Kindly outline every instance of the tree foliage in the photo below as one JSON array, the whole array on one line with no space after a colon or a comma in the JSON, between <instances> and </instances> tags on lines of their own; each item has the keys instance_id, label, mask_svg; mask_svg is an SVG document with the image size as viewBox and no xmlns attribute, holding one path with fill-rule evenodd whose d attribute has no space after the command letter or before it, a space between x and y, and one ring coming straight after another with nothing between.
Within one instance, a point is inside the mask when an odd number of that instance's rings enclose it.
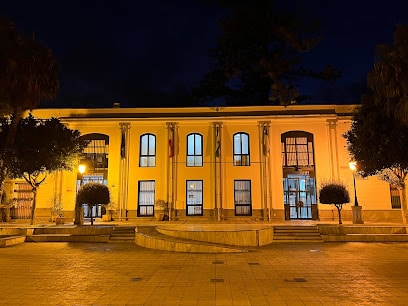
<instances>
[{"instance_id":1,"label":"tree foliage","mask_svg":"<svg viewBox=\"0 0 408 306\"><path fill-rule=\"evenodd\" d=\"M40 119L34 118L31 114L20 121L17 130L16 138L13 146L8 148L12 152L3 158L7 163L8 176L12 178L23 177L24 173L32 173L44 168L49 172L57 170L70 170L74 167L78 157L86 146L87 142L80 137L81 135L78 130L71 130L58 119L54 118L46 119ZM7 136L11 124L10 120L5 118L0 121L1 126L0 137L0 152L4 152L6 148L3 141Z\"/></svg>"},{"instance_id":2,"label":"tree foliage","mask_svg":"<svg viewBox=\"0 0 408 306\"><path fill-rule=\"evenodd\" d=\"M13 21L4 19L0 19L0 98L15 109L27 110L36 108L42 99L50 99L54 98L59 87L58 74L58 64L50 49L36 41L34 37L26 37L16 31Z\"/></svg>"},{"instance_id":3,"label":"tree foliage","mask_svg":"<svg viewBox=\"0 0 408 306\"><path fill-rule=\"evenodd\" d=\"M385 110L366 97L364 103L360 109L353 117L351 129L343 135L347 139L348 145L348 149L352 159L357 162L359 173L365 176L377 175L389 182L396 183L402 190L402 215L404 223L406 223L407 203L405 190L406 188L405 179L408 173L408 126L401 124L392 114L388 115Z\"/></svg>"},{"instance_id":4,"label":"tree foliage","mask_svg":"<svg viewBox=\"0 0 408 306\"><path fill-rule=\"evenodd\" d=\"M59 88L58 69L58 63L51 51L44 45L36 41L34 37L27 37L16 31L13 22L6 19L0 18L0 99L1 111L3 115L11 115L11 122L4 143L6 148L3 152L3 158L10 153L8 148L13 146L13 142L16 139L17 127L23 115L24 111L37 108L41 100L49 100L55 97ZM6 176L7 168L10 164L3 159L0 159L0 194L1 196L3 183ZM10 160L12 157L8 155L7 159Z\"/></svg>"},{"instance_id":5,"label":"tree foliage","mask_svg":"<svg viewBox=\"0 0 408 306\"><path fill-rule=\"evenodd\" d=\"M393 45L381 44L376 47L376 61L372 70L368 75L367 83L372 92L372 97L376 105L383 107L387 114L408 126L408 25L399 25L395 27Z\"/></svg>"},{"instance_id":6,"label":"tree foliage","mask_svg":"<svg viewBox=\"0 0 408 306\"><path fill-rule=\"evenodd\" d=\"M31 186L34 194L31 218L31 222L34 222L34 216L36 200L36 193L38 188L45 179L48 173L57 170L71 170L77 161L80 155L88 143L81 138L79 130L72 130L65 126L59 119L53 118L44 120L35 118L31 115L21 120L18 124L15 139L12 146L8 146L5 140L7 137L12 124L10 120L6 118L1 119L0 124L0 152L1 160L6 164L7 175L11 178L24 178Z\"/></svg>"},{"instance_id":7,"label":"tree foliage","mask_svg":"<svg viewBox=\"0 0 408 306\"><path fill-rule=\"evenodd\" d=\"M251 104L255 105L276 104L286 105L302 98L295 84L299 78L310 77L325 79L334 79L340 75L340 71L328 65L322 72L316 72L301 66L302 54L314 48L321 38L316 34L320 23L306 21L297 16L276 10L274 1L267 0L253 1L240 1L218 0L217 2L229 8L233 13L221 21L222 36L218 37L216 49L212 50L211 54L214 60L214 64L209 73L205 75L199 87L193 90L193 94L202 104L220 98L225 98L228 104L241 105Z\"/></svg>"},{"instance_id":8,"label":"tree foliage","mask_svg":"<svg viewBox=\"0 0 408 306\"><path fill-rule=\"evenodd\" d=\"M91 212L91 224L93 224L92 207L98 204L102 204L102 205L110 203L110 195L108 187L104 184L91 182L86 184L82 185L78 191L76 198L76 206L79 207L83 205L83 204L87 204Z\"/></svg>"},{"instance_id":9,"label":"tree foliage","mask_svg":"<svg viewBox=\"0 0 408 306\"><path fill-rule=\"evenodd\" d=\"M343 205L350 202L350 198L349 193L347 188L344 184L337 182L326 182L328 183L323 183L319 191L319 202L323 204L328 204L333 205L337 208L338 212L339 224L342 224L341 216L341 212Z\"/></svg>"},{"instance_id":10,"label":"tree foliage","mask_svg":"<svg viewBox=\"0 0 408 306\"><path fill-rule=\"evenodd\" d=\"M399 178L402 183L408 172L408 127L403 126L391 117L387 116L384 110L377 106L367 101L353 117L351 128L344 135L348 143L348 149L353 159L357 162L359 172L365 176L375 175L386 169L392 170Z\"/></svg>"}]
</instances>

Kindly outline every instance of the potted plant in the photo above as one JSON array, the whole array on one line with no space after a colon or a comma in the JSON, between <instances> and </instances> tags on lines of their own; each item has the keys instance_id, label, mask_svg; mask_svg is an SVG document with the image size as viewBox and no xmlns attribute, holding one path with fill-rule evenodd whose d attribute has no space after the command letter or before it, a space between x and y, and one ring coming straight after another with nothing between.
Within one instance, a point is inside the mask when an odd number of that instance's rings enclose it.
<instances>
[{"instance_id":1,"label":"potted plant","mask_svg":"<svg viewBox=\"0 0 408 306\"><path fill-rule=\"evenodd\" d=\"M161 199L157 199L155 203L155 214L156 220L160 221L169 220L168 209L168 202L165 201Z\"/></svg>"},{"instance_id":2,"label":"potted plant","mask_svg":"<svg viewBox=\"0 0 408 306\"><path fill-rule=\"evenodd\" d=\"M64 220L62 220L63 216L63 207L61 203L59 202L54 202L52 207L51 210L51 221L56 223L57 224L63 224L64 222ZM58 222L57 220L58 218Z\"/></svg>"},{"instance_id":3,"label":"potted plant","mask_svg":"<svg viewBox=\"0 0 408 306\"><path fill-rule=\"evenodd\" d=\"M104 205L104 209L105 213L103 214L102 215L102 220L105 221L112 221L113 219L113 217L116 211L115 205L112 203L111 203L107 205Z\"/></svg>"}]
</instances>

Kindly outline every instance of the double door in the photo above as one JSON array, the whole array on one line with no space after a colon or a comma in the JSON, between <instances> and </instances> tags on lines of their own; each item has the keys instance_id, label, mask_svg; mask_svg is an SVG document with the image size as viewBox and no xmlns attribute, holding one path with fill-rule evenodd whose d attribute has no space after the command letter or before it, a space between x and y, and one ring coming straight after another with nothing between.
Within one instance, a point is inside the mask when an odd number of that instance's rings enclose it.
<instances>
[{"instance_id":1,"label":"double door","mask_svg":"<svg viewBox=\"0 0 408 306\"><path fill-rule=\"evenodd\" d=\"M283 178L284 196L285 219L316 219L317 212L316 189L315 179L308 174L287 174L287 177Z\"/></svg>"}]
</instances>

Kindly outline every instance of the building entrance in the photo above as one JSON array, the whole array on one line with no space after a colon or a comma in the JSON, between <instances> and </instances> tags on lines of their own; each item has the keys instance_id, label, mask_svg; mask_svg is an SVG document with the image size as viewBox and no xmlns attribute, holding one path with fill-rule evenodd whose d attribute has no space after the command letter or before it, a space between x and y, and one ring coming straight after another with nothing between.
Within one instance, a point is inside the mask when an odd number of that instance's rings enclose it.
<instances>
[{"instance_id":1,"label":"building entrance","mask_svg":"<svg viewBox=\"0 0 408 306\"><path fill-rule=\"evenodd\" d=\"M303 174L288 174L286 178L283 179L284 191L285 220L292 219L313 219L314 212L313 210L318 208L313 205L316 204L315 179L306 173Z\"/></svg>"}]
</instances>

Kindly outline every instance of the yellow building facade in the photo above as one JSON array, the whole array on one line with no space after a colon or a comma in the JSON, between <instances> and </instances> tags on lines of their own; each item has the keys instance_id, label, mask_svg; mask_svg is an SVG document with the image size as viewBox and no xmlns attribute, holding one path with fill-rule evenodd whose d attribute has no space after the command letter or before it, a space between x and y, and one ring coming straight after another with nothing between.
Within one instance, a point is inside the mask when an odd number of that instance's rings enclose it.
<instances>
[{"instance_id":1,"label":"yellow building facade","mask_svg":"<svg viewBox=\"0 0 408 306\"><path fill-rule=\"evenodd\" d=\"M85 173L78 173L78 169L50 173L38 190L36 218L47 218L55 206L62 206L65 218L73 220L76 193L80 184L92 181L102 182L108 186L111 194L111 204L117 220L154 219L155 200L161 199L169 203L171 220L204 220L245 219L270 221L301 220L337 221L337 211L334 206L319 204L318 191L321 183L327 181L341 181L349 187L351 203L344 207L342 216L345 222L351 221L351 207L354 202L353 172L349 168L350 157L347 152L347 144L342 135L349 129L355 106L346 105L302 106L295 106L162 108L56 109L37 109L32 114L39 118L57 117L70 128L79 130L82 136L90 141L84 153ZM398 206L399 197L393 196L389 184L375 177L363 178L356 176L356 189L359 203L363 208L363 219L367 222L401 222L401 212ZM105 211L98 207L95 213L99 218Z\"/></svg>"}]
</instances>

